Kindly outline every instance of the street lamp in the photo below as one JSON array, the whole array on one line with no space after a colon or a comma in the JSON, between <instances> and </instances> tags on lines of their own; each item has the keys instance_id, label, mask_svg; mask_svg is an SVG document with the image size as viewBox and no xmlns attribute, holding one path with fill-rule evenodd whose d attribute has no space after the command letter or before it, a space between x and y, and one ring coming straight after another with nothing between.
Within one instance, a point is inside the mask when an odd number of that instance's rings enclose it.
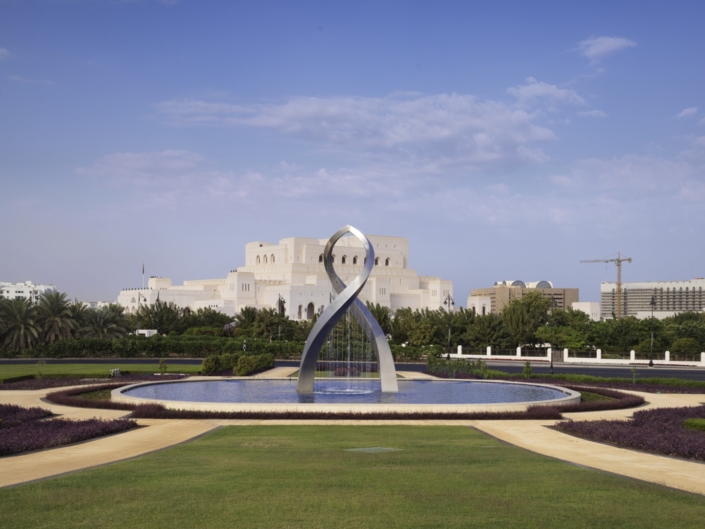
<instances>
[{"instance_id":1,"label":"street lamp","mask_svg":"<svg viewBox=\"0 0 705 529\"><path fill-rule=\"evenodd\" d=\"M278 340L280 340L281 330L281 318L283 314L285 311L285 301L283 297L279 293L278 302Z\"/></svg>"},{"instance_id":2,"label":"street lamp","mask_svg":"<svg viewBox=\"0 0 705 529\"><path fill-rule=\"evenodd\" d=\"M551 304L550 313L549 326L551 329L551 346L550 365L550 369L549 374L554 375L553 361L554 351L553 351L555 339L554 333L554 329L552 321L553 312L556 307L555 299L552 293L551 296Z\"/></svg>"},{"instance_id":3,"label":"street lamp","mask_svg":"<svg viewBox=\"0 0 705 529\"><path fill-rule=\"evenodd\" d=\"M653 340L654 342L653 334L653 330L654 310L656 303L655 298L656 297L652 295L650 303L651 309L651 313L650 335L651 333L650 346L649 367L651 368L654 366L653 361Z\"/></svg>"},{"instance_id":4,"label":"street lamp","mask_svg":"<svg viewBox=\"0 0 705 529\"><path fill-rule=\"evenodd\" d=\"M454 305L454 301L452 297L449 292L443 303L443 304L447 306L448 314L448 331L447 354L447 359L450 359L450 344L451 334L452 312L452 308Z\"/></svg>"}]
</instances>

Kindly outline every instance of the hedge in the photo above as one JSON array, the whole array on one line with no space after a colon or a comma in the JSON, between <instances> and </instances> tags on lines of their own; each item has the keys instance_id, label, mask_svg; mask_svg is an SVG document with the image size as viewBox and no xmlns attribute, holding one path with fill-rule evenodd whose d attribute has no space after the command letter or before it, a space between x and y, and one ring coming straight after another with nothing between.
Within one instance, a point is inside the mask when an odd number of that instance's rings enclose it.
<instances>
[{"instance_id":1,"label":"hedge","mask_svg":"<svg viewBox=\"0 0 705 529\"><path fill-rule=\"evenodd\" d=\"M270 342L267 340L217 337L205 336L175 336L131 337L113 340L99 339L61 340L49 345L40 344L32 351L27 351L30 355L46 358L84 358L107 357L131 358L138 357L177 357L204 358L214 354L235 353L251 355L268 353L278 358L288 358L300 356L304 346L304 342ZM243 342L247 343L243 352Z\"/></svg>"}]
</instances>

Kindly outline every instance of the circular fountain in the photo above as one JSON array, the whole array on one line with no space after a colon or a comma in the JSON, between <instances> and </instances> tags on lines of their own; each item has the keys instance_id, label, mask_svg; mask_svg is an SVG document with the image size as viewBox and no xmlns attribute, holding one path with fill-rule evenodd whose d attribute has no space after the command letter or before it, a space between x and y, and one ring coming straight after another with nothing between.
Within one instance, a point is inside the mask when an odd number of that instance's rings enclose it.
<instances>
[{"instance_id":1,"label":"circular fountain","mask_svg":"<svg viewBox=\"0 0 705 529\"><path fill-rule=\"evenodd\" d=\"M385 334L371 312L358 298L374 266L375 256L372 244L360 231L351 226L346 226L331 237L324 251L324 266L336 294L314 324L303 350L298 377L288 379L246 378L230 379L210 377L191 378L187 380L137 384L113 390L111 400L133 404L158 403L168 408L199 411L338 412L466 413L488 411L524 411L530 405L555 405L580 403L580 393L558 387L523 383L470 380L398 380L393 359ZM332 253L336 242L347 233L357 238L366 254L360 274L347 286L334 270ZM331 374L342 373L346 376L325 378L315 377L323 359ZM373 373L378 373L378 378L366 378Z\"/></svg>"}]
</instances>

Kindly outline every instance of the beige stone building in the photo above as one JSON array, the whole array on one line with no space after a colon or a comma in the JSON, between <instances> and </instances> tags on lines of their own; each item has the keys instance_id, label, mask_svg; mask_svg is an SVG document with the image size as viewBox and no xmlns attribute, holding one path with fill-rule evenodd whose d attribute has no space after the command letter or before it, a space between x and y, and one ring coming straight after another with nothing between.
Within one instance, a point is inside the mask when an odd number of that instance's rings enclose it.
<instances>
[{"instance_id":1,"label":"beige stone building","mask_svg":"<svg viewBox=\"0 0 705 529\"><path fill-rule=\"evenodd\" d=\"M515 280L496 282L492 288L476 289L471 291L467 301L467 308L481 315L490 314L497 314L514 299L519 299L530 292L539 292L545 297L553 299L556 308L564 309L579 301L579 288L555 288L550 281L526 282Z\"/></svg>"},{"instance_id":2,"label":"beige stone building","mask_svg":"<svg viewBox=\"0 0 705 529\"><path fill-rule=\"evenodd\" d=\"M195 309L208 307L230 315L237 314L243 307L276 308L282 299L285 312L292 320L310 319L329 305L334 294L323 264L323 251L329 239L295 238L282 239L277 243L259 241L246 244L244 265L230 271L226 278L192 280L184 281L183 285L173 285L170 278L150 277L147 288L124 289L118 296L118 303L134 314L140 304L153 304L159 296L160 301L171 301L181 307ZM394 310L405 307L413 309L437 309L443 306L443 300L453 293L453 282L433 276L422 276L409 267L409 246L407 238L399 237L368 235L376 256L371 274L359 296L361 300L379 304ZM355 237L342 237L334 248L334 269L347 285L362 271L366 251Z\"/></svg>"}]
</instances>

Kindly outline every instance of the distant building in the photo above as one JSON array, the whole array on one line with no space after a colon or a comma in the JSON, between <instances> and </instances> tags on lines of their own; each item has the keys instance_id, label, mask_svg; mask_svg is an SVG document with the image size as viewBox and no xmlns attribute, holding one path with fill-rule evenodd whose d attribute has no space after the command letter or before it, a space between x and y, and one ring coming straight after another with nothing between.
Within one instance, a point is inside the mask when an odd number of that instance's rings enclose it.
<instances>
[{"instance_id":1,"label":"distant building","mask_svg":"<svg viewBox=\"0 0 705 529\"><path fill-rule=\"evenodd\" d=\"M142 303L153 304L157 299L190 309L211 308L229 315L236 315L244 307L277 308L281 299L288 317L295 320L312 319L316 313L321 313L335 296L323 263L323 251L329 239L287 238L276 244L265 242L250 242L245 247L245 265L232 271L223 279L188 280L181 285L173 285L170 278L150 277L147 289L138 288L122 290L117 301L130 313L134 313ZM415 270L409 268L408 239L401 237L368 235L375 252L375 265L359 297L361 301L369 301L393 309L407 307L413 309L437 309L443 306L444 299L453 293L453 282L432 276L419 276ZM355 237L344 237L337 242L333 259L335 270L347 285L362 272L366 251Z\"/></svg>"},{"instance_id":2,"label":"distant building","mask_svg":"<svg viewBox=\"0 0 705 529\"><path fill-rule=\"evenodd\" d=\"M596 302L573 302L571 306L573 310L580 311L585 313L594 321L600 321L601 317L600 307L600 303Z\"/></svg>"},{"instance_id":3,"label":"distant building","mask_svg":"<svg viewBox=\"0 0 705 529\"><path fill-rule=\"evenodd\" d=\"M83 302L83 304L86 308L95 309L100 309L106 307L108 307L111 303L112 302L100 301L90 301L88 302Z\"/></svg>"},{"instance_id":4,"label":"distant building","mask_svg":"<svg viewBox=\"0 0 705 529\"><path fill-rule=\"evenodd\" d=\"M689 280L622 283L622 316L634 316L641 319L651 317L651 300L654 299L654 316L660 319L687 311L703 311L705 307L705 296L703 290L705 286L705 279L700 278ZM601 315L604 319L616 317L616 283L603 282L600 287L601 297Z\"/></svg>"},{"instance_id":5,"label":"distant building","mask_svg":"<svg viewBox=\"0 0 705 529\"><path fill-rule=\"evenodd\" d=\"M467 300L467 306L469 310L473 310L478 314L498 314L514 299L519 299L531 292L539 292L545 297L553 299L556 308L565 309L575 302L579 302L579 288L555 288L550 281L526 282L518 280L496 282L492 288L472 290Z\"/></svg>"},{"instance_id":6,"label":"distant building","mask_svg":"<svg viewBox=\"0 0 705 529\"><path fill-rule=\"evenodd\" d=\"M52 285L38 285L29 281L22 283L18 283L0 282L0 298L9 299L27 299L36 304L42 294L47 293L57 292L57 289Z\"/></svg>"}]
</instances>

